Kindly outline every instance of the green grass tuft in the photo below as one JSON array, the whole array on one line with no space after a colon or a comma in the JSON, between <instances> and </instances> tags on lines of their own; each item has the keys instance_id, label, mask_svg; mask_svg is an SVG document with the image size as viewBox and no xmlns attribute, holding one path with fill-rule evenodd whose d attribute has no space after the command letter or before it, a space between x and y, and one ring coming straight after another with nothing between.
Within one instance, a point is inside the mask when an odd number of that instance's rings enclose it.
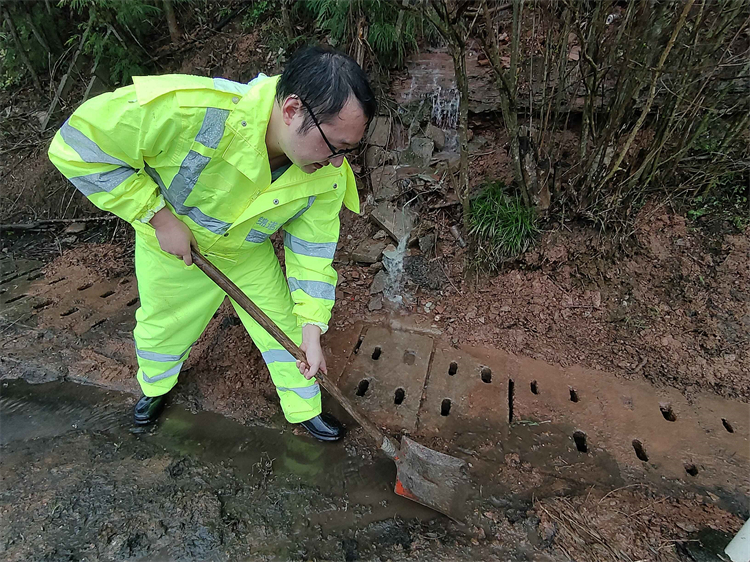
<instances>
[{"instance_id":1,"label":"green grass tuft","mask_svg":"<svg viewBox=\"0 0 750 562\"><path fill-rule=\"evenodd\" d=\"M493 271L499 269L502 263L516 258L528 249L538 232L534 210L525 206L519 197L507 195L504 190L505 186L498 181L488 185L479 196L472 200L468 231L474 242L476 263L479 267Z\"/></svg>"}]
</instances>

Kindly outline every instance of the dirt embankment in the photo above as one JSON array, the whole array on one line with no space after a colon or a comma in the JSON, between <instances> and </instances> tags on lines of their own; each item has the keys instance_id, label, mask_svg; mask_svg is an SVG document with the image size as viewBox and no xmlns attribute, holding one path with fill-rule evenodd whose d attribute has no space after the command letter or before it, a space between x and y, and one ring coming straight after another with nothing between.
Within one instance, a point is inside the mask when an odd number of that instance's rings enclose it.
<instances>
[{"instance_id":1,"label":"dirt embankment","mask_svg":"<svg viewBox=\"0 0 750 562\"><path fill-rule=\"evenodd\" d=\"M644 378L658 385L675 387L687 394L706 389L728 398L750 399L750 291L746 280L750 279L750 228L742 233L711 233L711 225L698 224L662 207L646 206L637 218L633 239L625 250L618 249L592 229L581 225L565 225L546 232L519 265L491 276L470 271L466 265L467 251L459 248L448 231L449 222L437 222L438 246L436 257L429 257L448 277L440 292L407 281L407 290L414 294L414 304L404 307L416 325L439 328L453 343L490 346L564 366L578 364L628 378ZM340 264L339 271L342 297L335 307L334 324L342 328L363 317L376 321L379 315L368 312L369 290L375 272L366 266ZM378 228L358 218L347 220L342 241L342 255L354 249L361 238L372 235Z\"/></svg>"}]
</instances>

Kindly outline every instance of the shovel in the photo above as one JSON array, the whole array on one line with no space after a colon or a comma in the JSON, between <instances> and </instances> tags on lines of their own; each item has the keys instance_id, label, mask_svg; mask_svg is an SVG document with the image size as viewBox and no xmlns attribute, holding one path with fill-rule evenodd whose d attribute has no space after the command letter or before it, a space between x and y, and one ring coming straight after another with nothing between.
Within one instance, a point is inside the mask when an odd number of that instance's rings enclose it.
<instances>
[{"instance_id":1,"label":"shovel","mask_svg":"<svg viewBox=\"0 0 750 562\"><path fill-rule=\"evenodd\" d=\"M468 468L465 461L430 449L406 437L402 437L400 444L385 434L354 405L322 371L318 371L316 378L326 391L335 398L375 441L380 450L397 465L395 493L440 512L459 522L465 518L466 503L471 487L467 472ZM283 347L298 360L306 361L306 356L285 333L230 280L217 268L193 248L192 253L193 262L237 303Z\"/></svg>"}]
</instances>

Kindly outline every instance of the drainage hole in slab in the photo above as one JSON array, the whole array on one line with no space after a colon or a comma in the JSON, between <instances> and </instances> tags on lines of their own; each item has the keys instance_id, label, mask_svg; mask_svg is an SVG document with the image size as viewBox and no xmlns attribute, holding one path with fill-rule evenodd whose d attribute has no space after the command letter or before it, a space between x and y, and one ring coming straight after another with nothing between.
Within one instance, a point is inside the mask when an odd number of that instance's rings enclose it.
<instances>
[{"instance_id":1,"label":"drainage hole in slab","mask_svg":"<svg viewBox=\"0 0 750 562\"><path fill-rule=\"evenodd\" d=\"M380 346L376 346L373 351L372 355L372 359L374 360L378 360L381 354L381 348Z\"/></svg>"},{"instance_id":2,"label":"drainage hole in slab","mask_svg":"<svg viewBox=\"0 0 750 562\"><path fill-rule=\"evenodd\" d=\"M27 296L26 294L22 294L22 295L17 296L5 301L6 304L9 304L19 300Z\"/></svg>"},{"instance_id":3,"label":"drainage hole in slab","mask_svg":"<svg viewBox=\"0 0 750 562\"><path fill-rule=\"evenodd\" d=\"M138 303L139 302L139 298L136 297L128 302L127 305L129 307L134 305Z\"/></svg>"},{"instance_id":4,"label":"drainage hole in slab","mask_svg":"<svg viewBox=\"0 0 750 562\"><path fill-rule=\"evenodd\" d=\"M403 359L403 363L407 364L408 365L414 365L414 364L416 360L416 354L414 351L408 350L404 352Z\"/></svg>"},{"instance_id":5,"label":"drainage hole in slab","mask_svg":"<svg viewBox=\"0 0 750 562\"><path fill-rule=\"evenodd\" d=\"M444 399L441 404L441 415L444 416L448 416L450 412L451 406L451 400L449 399Z\"/></svg>"},{"instance_id":6,"label":"drainage hole in slab","mask_svg":"<svg viewBox=\"0 0 750 562\"><path fill-rule=\"evenodd\" d=\"M44 273L42 272L38 272L28 276L27 279L29 281L33 281L40 278L44 276Z\"/></svg>"},{"instance_id":7,"label":"drainage hole in slab","mask_svg":"<svg viewBox=\"0 0 750 562\"><path fill-rule=\"evenodd\" d=\"M61 317L65 317L71 315L79 310L77 307L74 307L60 314Z\"/></svg>"},{"instance_id":8,"label":"drainage hole in slab","mask_svg":"<svg viewBox=\"0 0 750 562\"><path fill-rule=\"evenodd\" d=\"M42 309L52 304L53 300L45 300L33 306L32 308L36 310Z\"/></svg>"},{"instance_id":9,"label":"drainage hole in slab","mask_svg":"<svg viewBox=\"0 0 750 562\"><path fill-rule=\"evenodd\" d=\"M62 278L59 278L50 282L49 285L53 285L58 283L66 279L65 277L60 277Z\"/></svg>"},{"instance_id":10,"label":"drainage hole in slab","mask_svg":"<svg viewBox=\"0 0 750 562\"><path fill-rule=\"evenodd\" d=\"M364 341L364 336L360 335L356 344L353 351L354 354L358 354L363 341Z\"/></svg>"},{"instance_id":11,"label":"drainage hole in slab","mask_svg":"<svg viewBox=\"0 0 750 562\"><path fill-rule=\"evenodd\" d=\"M724 418L722 418L722 423L727 432L732 433L734 433L734 429L730 422Z\"/></svg>"},{"instance_id":12,"label":"drainage hole in slab","mask_svg":"<svg viewBox=\"0 0 750 562\"><path fill-rule=\"evenodd\" d=\"M638 459L644 462L648 462L649 458L641 441L635 439L632 443L635 452Z\"/></svg>"},{"instance_id":13,"label":"drainage hole in slab","mask_svg":"<svg viewBox=\"0 0 750 562\"><path fill-rule=\"evenodd\" d=\"M357 388L356 395L361 397L365 395L369 387L369 381L365 379L360 381Z\"/></svg>"},{"instance_id":14,"label":"drainage hole in slab","mask_svg":"<svg viewBox=\"0 0 750 562\"><path fill-rule=\"evenodd\" d=\"M538 395L539 393L538 383L536 380L532 380L530 384L530 389L533 394Z\"/></svg>"},{"instance_id":15,"label":"drainage hole in slab","mask_svg":"<svg viewBox=\"0 0 750 562\"><path fill-rule=\"evenodd\" d=\"M78 291L82 291L87 289L93 286L93 283L87 283L83 285L82 285L77 288Z\"/></svg>"},{"instance_id":16,"label":"drainage hole in slab","mask_svg":"<svg viewBox=\"0 0 750 562\"><path fill-rule=\"evenodd\" d=\"M514 413L514 386L515 384L513 379L509 377L508 382L508 423L511 424L513 423Z\"/></svg>"},{"instance_id":17,"label":"drainage hole in slab","mask_svg":"<svg viewBox=\"0 0 750 562\"><path fill-rule=\"evenodd\" d=\"M674 412L671 404L660 404L660 410L665 420L672 422L675 422L677 418Z\"/></svg>"},{"instance_id":18,"label":"drainage hole in slab","mask_svg":"<svg viewBox=\"0 0 750 562\"><path fill-rule=\"evenodd\" d=\"M693 477L697 476L698 472L698 468L694 464L690 463L686 463L684 466L686 473Z\"/></svg>"},{"instance_id":19,"label":"drainage hole in slab","mask_svg":"<svg viewBox=\"0 0 750 562\"><path fill-rule=\"evenodd\" d=\"M394 400L394 404L396 405L400 405L403 401L405 397L405 392L403 388L398 388L395 392Z\"/></svg>"},{"instance_id":20,"label":"drainage hole in slab","mask_svg":"<svg viewBox=\"0 0 750 562\"><path fill-rule=\"evenodd\" d=\"M455 362L451 362L448 371L449 376L453 376L457 373L458 367L457 363L454 361Z\"/></svg>"},{"instance_id":21,"label":"drainage hole in slab","mask_svg":"<svg viewBox=\"0 0 750 562\"><path fill-rule=\"evenodd\" d=\"M492 376L491 369L487 367L483 367L481 371L481 380L485 383L491 383Z\"/></svg>"},{"instance_id":22,"label":"drainage hole in slab","mask_svg":"<svg viewBox=\"0 0 750 562\"><path fill-rule=\"evenodd\" d=\"M576 447L579 452L586 453L588 452L587 437L586 433L582 431L578 430L574 432L573 437Z\"/></svg>"},{"instance_id":23,"label":"drainage hole in slab","mask_svg":"<svg viewBox=\"0 0 750 562\"><path fill-rule=\"evenodd\" d=\"M107 298L113 295L115 292L111 290L110 290L100 295L100 298Z\"/></svg>"},{"instance_id":24,"label":"drainage hole in slab","mask_svg":"<svg viewBox=\"0 0 750 562\"><path fill-rule=\"evenodd\" d=\"M577 392L575 388L569 387L569 393L570 401L575 403L579 402L579 397Z\"/></svg>"},{"instance_id":25,"label":"drainage hole in slab","mask_svg":"<svg viewBox=\"0 0 750 562\"><path fill-rule=\"evenodd\" d=\"M92 329L96 328L106 322L107 319L105 318L106 319L102 319L93 324L90 329Z\"/></svg>"}]
</instances>

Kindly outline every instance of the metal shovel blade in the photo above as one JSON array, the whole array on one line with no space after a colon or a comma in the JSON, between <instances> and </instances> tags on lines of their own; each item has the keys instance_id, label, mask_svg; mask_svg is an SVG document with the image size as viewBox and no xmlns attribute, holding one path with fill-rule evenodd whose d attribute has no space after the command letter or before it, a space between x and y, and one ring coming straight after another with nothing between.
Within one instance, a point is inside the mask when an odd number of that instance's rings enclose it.
<instances>
[{"instance_id":1,"label":"metal shovel blade","mask_svg":"<svg viewBox=\"0 0 750 562\"><path fill-rule=\"evenodd\" d=\"M468 506L467 501L472 488L468 474L468 466L465 461L430 449L403 436L396 463L397 471L395 493L422 504L446 515L457 521L464 521Z\"/></svg>"}]
</instances>

